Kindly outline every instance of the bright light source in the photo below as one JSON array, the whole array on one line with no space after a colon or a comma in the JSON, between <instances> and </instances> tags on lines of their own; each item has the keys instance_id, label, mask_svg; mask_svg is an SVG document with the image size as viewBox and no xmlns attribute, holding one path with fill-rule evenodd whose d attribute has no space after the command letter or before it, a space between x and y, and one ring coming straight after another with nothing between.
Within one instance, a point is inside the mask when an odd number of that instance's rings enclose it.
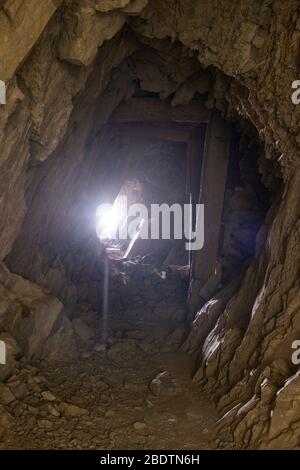
<instances>
[{"instance_id":1,"label":"bright light source","mask_svg":"<svg viewBox=\"0 0 300 470\"><path fill-rule=\"evenodd\" d=\"M131 179L126 181L125 181L118 195L113 204L102 204L97 208L96 215L96 229L97 235L100 240L113 241L119 240L118 234L119 230L123 233L127 225L128 217L127 209L129 205L142 202L141 191L141 184L135 179Z\"/></svg>"},{"instance_id":2,"label":"bright light source","mask_svg":"<svg viewBox=\"0 0 300 470\"><path fill-rule=\"evenodd\" d=\"M116 238L117 229L122 218L122 212L117 203L112 206L110 204L106 204L98 207L97 211L96 216L98 220L97 225L97 234L100 239L105 240L110 240Z\"/></svg>"}]
</instances>

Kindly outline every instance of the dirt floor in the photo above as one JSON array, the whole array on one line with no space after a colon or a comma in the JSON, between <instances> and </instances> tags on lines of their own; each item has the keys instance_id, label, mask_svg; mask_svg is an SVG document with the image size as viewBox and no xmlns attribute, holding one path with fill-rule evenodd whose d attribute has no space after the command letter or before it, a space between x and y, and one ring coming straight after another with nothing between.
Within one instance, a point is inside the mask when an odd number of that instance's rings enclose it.
<instances>
[{"instance_id":1,"label":"dirt floor","mask_svg":"<svg viewBox=\"0 0 300 470\"><path fill-rule=\"evenodd\" d=\"M33 364L23 364L0 390L1 401L10 423L9 430L1 437L0 449L214 449L217 443L212 438L217 418L214 408L191 381L193 365L190 358L177 350L184 331L185 308L184 303L185 292L182 288L182 280L175 276L164 279L156 272L146 272L144 276L135 271L116 280L124 286L123 293L120 287L118 298L114 300L107 319L101 318L86 305L82 307L74 326L75 332L75 352L73 360L47 360L37 361ZM104 324L107 324L107 343L100 342ZM84 332L88 339L83 342Z\"/></svg>"}]
</instances>

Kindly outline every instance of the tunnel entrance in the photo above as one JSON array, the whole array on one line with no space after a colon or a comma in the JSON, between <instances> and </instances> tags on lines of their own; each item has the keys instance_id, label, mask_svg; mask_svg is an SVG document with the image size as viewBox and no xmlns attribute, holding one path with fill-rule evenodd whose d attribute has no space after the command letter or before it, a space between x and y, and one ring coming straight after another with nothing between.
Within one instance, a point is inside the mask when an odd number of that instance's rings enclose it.
<instances>
[{"instance_id":1,"label":"tunnel entrance","mask_svg":"<svg viewBox=\"0 0 300 470\"><path fill-rule=\"evenodd\" d=\"M9 360L0 373L0 428L7 416L14 419L3 445L21 448L28 446L43 448L178 448L183 441L185 449L262 446L292 435L295 444L294 416L276 433L286 398L298 387L296 368L289 363L290 345L299 330L294 306L299 278L293 254L298 238L297 176L289 177L297 150L287 138L288 119L286 109L279 120L276 105L269 106L271 90L264 90L261 83L276 75L272 67L257 72L274 50L264 50L265 32L261 17L271 29L269 12L243 11L248 21L237 21L232 31L226 28L227 21L236 12L219 17L219 9L209 18L201 2L191 2L187 10L181 2L159 0L93 1L50 2L56 11L33 42L27 45L10 78L5 111L0 121L5 136L0 201L0 257L0 333L0 344L8 344ZM199 231L200 216L195 206L204 206L204 244L198 249L186 249L186 233L176 238L175 215L171 214L173 224L167 237L160 226L157 237L141 237L154 223L152 205L189 208L188 236ZM22 7L8 6L0 1L0 18L13 23ZM136 221L125 209L124 196L128 205L142 204L147 214ZM120 237L114 232L135 221L133 236ZM236 42L228 54L228 41ZM210 38L220 31L216 44ZM220 437L216 443L217 420Z\"/></svg>"},{"instance_id":2,"label":"tunnel entrance","mask_svg":"<svg viewBox=\"0 0 300 470\"><path fill-rule=\"evenodd\" d=\"M189 223L189 236L196 231L196 205L199 201L199 188L201 173L201 163L203 158L206 124L210 114L203 107L201 103L193 102L189 105L172 107L169 103L161 101L157 98L142 98L138 97L130 100L122 104L114 111L106 128L107 135L139 140L139 145L148 144L148 157L146 149L140 148L140 152L147 155L136 156L132 170L138 173L143 180L145 189L144 200L149 207L155 204L166 205L179 204L186 212L188 203L191 207L191 219ZM134 240L127 247L126 256L146 254L159 258L161 264L172 263L172 253L183 252L181 256L182 260L179 262L180 254L177 258L177 265L191 265L191 253L184 253L183 244L167 242L142 241L138 232L144 232L147 224L148 238L150 235L151 215L140 221L144 228L138 227L133 235ZM169 146L169 153L176 147L174 158L164 162L164 154ZM177 162L175 156L181 150L181 162ZM161 158L154 153L162 152ZM177 185L177 193L173 191ZM165 188L169 188L170 195ZM176 264L174 259L172 264ZM162 237L161 231L159 237Z\"/></svg>"}]
</instances>

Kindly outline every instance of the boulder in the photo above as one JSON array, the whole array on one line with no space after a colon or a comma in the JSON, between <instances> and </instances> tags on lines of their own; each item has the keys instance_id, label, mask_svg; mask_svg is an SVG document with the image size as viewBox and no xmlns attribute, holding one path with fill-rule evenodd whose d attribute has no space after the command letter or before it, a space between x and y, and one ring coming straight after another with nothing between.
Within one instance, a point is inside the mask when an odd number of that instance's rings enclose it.
<instances>
[{"instance_id":1,"label":"boulder","mask_svg":"<svg viewBox=\"0 0 300 470\"><path fill-rule=\"evenodd\" d=\"M0 329L6 331L15 339L22 349L26 357L31 358L41 354L46 339L50 336L54 325L59 315L63 309L63 304L47 290L42 288L18 275L11 273L2 262L0 265L0 291L2 299L0 306ZM12 346L13 351L16 346ZM11 340L9 344L13 344Z\"/></svg>"},{"instance_id":2,"label":"boulder","mask_svg":"<svg viewBox=\"0 0 300 470\"><path fill-rule=\"evenodd\" d=\"M72 325L72 322L65 316L63 314L56 329L53 333L47 340L43 349L43 353L42 357L49 360L68 362L76 360L79 356L79 353L76 344L74 332Z\"/></svg>"},{"instance_id":3,"label":"boulder","mask_svg":"<svg viewBox=\"0 0 300 470\"><path fill-rule=\"evenodd\" d=\"M300 419L300 403L299 399L300 389L300 372L297 372L296 374L286 381L283 387L278 391L270 427L269 434L270 439L273 439L281 434L286 432L292 429L293 424L299 423Z\"/></svg>"},{"instance_id":4,"label":"boulder","mask_svg":"<svg viewBox=\"0 0 300 470\"><path fill-rule=\"evenodd\" d=\"M87 341L93 338L94 338L95 334L93 330L80 319L78 318L77 318L72 321L72 325L75 333L79 336L82 341Z\"/></svg>"}]
</instances>

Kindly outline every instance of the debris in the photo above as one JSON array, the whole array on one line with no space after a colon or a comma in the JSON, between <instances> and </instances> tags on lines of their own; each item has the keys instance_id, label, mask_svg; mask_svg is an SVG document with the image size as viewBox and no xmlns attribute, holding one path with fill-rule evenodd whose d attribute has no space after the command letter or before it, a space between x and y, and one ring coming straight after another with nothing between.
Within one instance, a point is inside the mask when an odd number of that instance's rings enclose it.
<instances>
[{"instance_id":1,"label":"debris","mask_svg":"<svg viewBox=\"0 0 300 470\"><path fill-rule=\"evenodd\" d=\"M175 396L181 394L181 389L180 385L176 379L172 378L168 371L164 371L157 375L151 382L149 387L154 396Z\"/></svg>"}]
</instances>

